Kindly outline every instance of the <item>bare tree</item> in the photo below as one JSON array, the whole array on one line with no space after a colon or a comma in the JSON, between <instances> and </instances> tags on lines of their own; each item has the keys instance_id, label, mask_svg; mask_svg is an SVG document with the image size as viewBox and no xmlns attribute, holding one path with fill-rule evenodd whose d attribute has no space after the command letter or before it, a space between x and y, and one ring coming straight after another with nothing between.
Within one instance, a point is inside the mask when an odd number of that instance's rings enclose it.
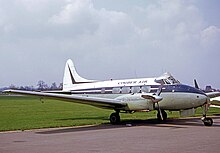
<instances>
[{"instance_id":1,"label":"bare tree","mask_svg":"<svg viewBox=\"0 0 220 153\"><path fill-rule=\"evenodd\" d=\"M63 88L63 83L60 83L59 87L57 88L60 89L62 90Z\"/></svg>"},{"instance_id":2,"label":"bare tree","mask_svg":"<svg viewBox=\"0 0 220 153\"><path fill-rule=\"evenodd\" d=\"M38 88L38 90L47 90L48 89L48 85L44 82L45 81L39 80L37 84Z\"/></svg>"},{"instance_id":3,"label":"bare tree","mask_svg":"<svg viewBox=\"0 0 220 153\"><path fill-rule=\"evenodd\" d=\"M8 87L11 89L16 89L19 88L14 85L12 84Z\"/></svg>"},{"instance_id":4,"label":"bare tree","mask_svg":"<svg viewBox=\"0 0 220 153\"><path fill-rule=\"evenodd\" d=\"M56 82L53 82L50 88L51 90L55 90L58 89L57 84L56 86Z\"/></svg>"}]
</instances>

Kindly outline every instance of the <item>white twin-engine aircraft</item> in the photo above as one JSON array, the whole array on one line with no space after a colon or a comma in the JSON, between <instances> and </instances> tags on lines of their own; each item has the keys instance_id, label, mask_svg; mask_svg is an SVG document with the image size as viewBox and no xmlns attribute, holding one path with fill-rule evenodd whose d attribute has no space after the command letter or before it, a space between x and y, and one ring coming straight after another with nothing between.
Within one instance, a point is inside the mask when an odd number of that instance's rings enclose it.
<instances>
[{"instance_id":1,"label":"white twin-engine aircraft","mask_svg":"<svg viewBox=\"0 0 220 153\"><path fill-rule=\"evenodd\" d=\"M149 78L134 79L118 80L100 81L92 80L88 80L79 76L71 60L68 60L66 63L63 81L63 91L39 92L28 91L14 90L7 90L4 92L9 93L33 96L37 96L42 98L59 99L59 100L90 105L103 108L112 109L116 111L110 115L110 121L112 124L116 124L120 122L120 117L119 113L122 112L132 113L138 111L149 111L156 110L158 111L157 116L158 120L167 120L167 114L164 110L175 111L180 111L180 116L190 116L195 114L195 108L202 106L204 108L202 120L206 126L211 126L213 123L213 119L206 117L206 115L210 102L210 98L220 96L220 92L205 93L199 89L198 85L195 80L195 87L190 86L182 84L178 81L171 75L167 73L159 77Z\"/></svg>"}]
</instances>

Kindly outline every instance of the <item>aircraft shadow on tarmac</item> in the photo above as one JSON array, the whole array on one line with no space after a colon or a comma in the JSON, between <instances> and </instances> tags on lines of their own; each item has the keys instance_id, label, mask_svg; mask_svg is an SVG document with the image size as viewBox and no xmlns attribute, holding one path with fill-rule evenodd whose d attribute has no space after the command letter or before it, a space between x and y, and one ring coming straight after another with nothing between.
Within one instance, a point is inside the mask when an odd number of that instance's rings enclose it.
<instances>
[{"instance_id":1,"label":"aircraft shadow on tarmac","mask_svg":"<svg viewBox=\"0 0 220 153\"><path fill-rule=\"evenodd\" d=\"M104 116L105 117L99 117L101 116L97 117L92 116L94 117L87 117L85 118L81 117L67 118L61 119L57 119L57 121L61 121L72 120L70 121L79 120L84 120L95 119L108 120L110 120L108 118Z\"/></svg>"},{"instance_id":2,"label":"aircraft shadow on tarmac","mask_svg":"<svg viewBox=\"0 0 220 153\"><path fill-rule=\"evenodd\" d=\"M200 126L200 127L204 126L203 123L200 118L196 117L193 118L189 118L175 119L167 119L167 120L162 122L157 120L158 119L139 120L122 120L120 124L118 125L105 124L97 125L86 126L76 127L71 127L45 130L46 131L35 132L38 134L51 134L66 133L71 132L90 131L107 129L126 128L141 126L156 127L163 127L172 129L183 128L187 128L195 126ZM219 118L220 120L220 115L217 115L212 117L214 121L213 126L209 127L220 127L220 123ZM219 120L215 122L215 119L217 119Z\"/></svg>"}]
</instances>

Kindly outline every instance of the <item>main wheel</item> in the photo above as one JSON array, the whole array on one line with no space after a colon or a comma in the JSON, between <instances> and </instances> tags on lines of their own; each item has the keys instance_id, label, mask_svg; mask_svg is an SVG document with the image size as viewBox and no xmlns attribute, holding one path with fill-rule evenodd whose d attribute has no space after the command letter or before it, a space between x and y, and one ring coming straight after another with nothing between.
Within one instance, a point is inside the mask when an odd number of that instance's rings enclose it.
<instances>
[{"instance_id":1,"label":"main wheel","mask_svg":"<svg viewBox=\"0 0 220 153\"><path fill-rule=\"evenodd\" d=\"M162 120L161 116L159 112L159 111L158 109L157 118L159 121L164 121L167 119L167 113L163 110L161 110L162 115L163 119L164 120Z\"/></svg>"},{"instance_id":2,"label":"main wheel","mask_svg":"<svg viewBox=\"0 0 220 153\"><path fill-rule=\"evenodd\" d=\"M110 123L112 124L116 124L120 123L120 118L119 113L112 113L110 116Z\"/></svg>"},{"instance_id":3,"label":"main wheel","mask_svg":"<svg viewBox=\"0 0 220 153\"><path fill-rule=\"evenodd\" d=\"M213 125L213 121L212 118L205 118L203 121L205 126L212 126Z\"/></svg>"}]
</instances>

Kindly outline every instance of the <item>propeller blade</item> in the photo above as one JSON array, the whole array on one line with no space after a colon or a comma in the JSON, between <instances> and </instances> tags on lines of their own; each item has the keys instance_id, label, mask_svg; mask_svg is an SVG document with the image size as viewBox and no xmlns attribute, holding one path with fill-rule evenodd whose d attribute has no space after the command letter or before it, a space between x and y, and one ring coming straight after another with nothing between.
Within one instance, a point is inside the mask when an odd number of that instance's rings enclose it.
<instances>
[{"instance_id":1,"label":"propeller blade","mask_svg":"<svg viewBox=\"0 0 220 153\"><path fill-rule=\"evenodd\" d=\"M163 116L158 102L157 102L159 112L162 122L163 120Z\"/></svg>"},{"instance_id":2,"label":"propeller blade","mask_svg":"<svg viewBox=\"0 0 220 153\"><path fill-rule=\"evenodd\" d=\"M162 91L163 85L160 85L156 92L155 94L154 92L154 95L159 96L160 96L160 95Z\"/></svg>"},{"instance_id":3,"label":"propeller blade","mask_svg":"<svg viewBox=\"0 0 220 153\"><path fill-rule=\"evenodd\" d=\"M157 95L155 96L160 97L161 91L162 93L163 84L161 84L155 94L154 92L154 95ZM156 102L158 107L159 114L161 118L162 121L163 119L163 117L162 112L159 105L159 101L163 99L162 98L161 96L160 100Z\"/></svg>"},{"instance_id":4,"label":"propeller blade","mask_svg":"<svg viewBox=\"0 0 220 153\"><path fill-rule=\"evenodd\" d=\"M199 86L195 78L194 81L195 88L199 89Z\"/></svg>"},{"instance_id":5,"label":"propeller blade","mask_svg":"<svg viewBox=\"0 0 220 153\"><path fill-rule=\"evenodd\" d=\"M156 93L157 96L161 96L160 95L162 91L163 85L162 83L161 86L160 85ZM163 120L163 116L159 105L159 100L157 103L159 112L161 119L162 120Z\"/></svg>"}]
</instances>

